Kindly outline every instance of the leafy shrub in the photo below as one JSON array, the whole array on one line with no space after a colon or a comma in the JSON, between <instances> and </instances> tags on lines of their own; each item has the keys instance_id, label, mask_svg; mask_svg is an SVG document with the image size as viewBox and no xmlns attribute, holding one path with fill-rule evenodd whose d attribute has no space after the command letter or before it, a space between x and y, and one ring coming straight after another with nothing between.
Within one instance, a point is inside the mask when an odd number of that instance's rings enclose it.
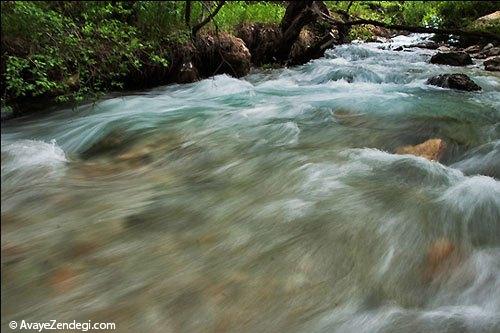
<instances>
[{"instance_id":1,"label":"leafy shrub","mask_svg":"<svg viewBox=\"0 0 500 333\"><path fill-rule=\"evenodd\" d=\"M155 52L157 44L141 40L138 28L126 23L123 18L131 15L131 10L125 8L119 3L94 2L60 3L22 1L2 3L2 59L5 63L5 68L2 74L3 88L3 99L13 99L22 97L53 96L57 101L81 100L85 97L98 94L108 89L122 87L122 78L133 68L140 68L143 64L144 53L148 55L148 60L167 66L167 60Z\"/></svg>"}]
</instances>

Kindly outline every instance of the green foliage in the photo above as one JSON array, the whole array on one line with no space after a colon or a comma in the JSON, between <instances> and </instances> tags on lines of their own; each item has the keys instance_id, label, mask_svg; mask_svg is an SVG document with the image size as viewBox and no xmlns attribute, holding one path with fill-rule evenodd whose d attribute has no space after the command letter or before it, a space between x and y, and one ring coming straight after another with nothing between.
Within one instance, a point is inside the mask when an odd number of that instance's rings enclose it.
<instances>
[{"instance_id":1,"label":"green foliage","mask_svg":"<svg viewBox=\"0 0 500 333\"><path fill-rule=\"evenodd\" d=\"M454 28L464 27L470 24L479 17L489 14L500 9L500 3L496 1L438 1L437 8L438 14L442 20L442 26Z\"/></svg>"},{"instance_id":2,"label":"green foliage","mask_svg":"<svg viewBox=\"0 0 500 333\"><path fill-rule=\"evenodd\" d=\"M45 96L58 101L79 101L89 97L96 97L112 89L122 89L124 80L131 71L140 71L147 65L169 67L169 46L189 42L190 28L184 21L185 1L148 1L126 2L94 1L6 1L1 3L2 49L2 104L17 99ZM238 24L244 22L279 22L284 12L284 6L268 2L252 2L237 1L225 3L212 25L224 30L231 30ZM209 12L209 2L192 1L191 25L202 20Z\"/></svg>"},{"instance_id":3,"label":"green foliage","mask_svg":"<svg viewBox=\"0 0 500 333\"><path fill-rule=\"evenodd\" d=\"M142 54L149 54L148 59L164 66L168 63L165 58L155 53L155 45L149 41L140 41L139 29L126 23L123 19L131 14L131 10L124 8L119 2L115 5L104 2L52 3L51 2L18 2L2 3L2 56L5 60L5 71L2 78L5 84L4 98L34 97L47 95L52 96L58 101L79 101L86 97L98 94L109 89L122 87L122 78L132 69L138 69L143 65ZM28 49L20 48L19 44L28 45Z\"/></svg>"},{"instance_id":4,"label":"green foliage","mask_svg":"<svg viewBox=\"0 0 500 333\"><path fill-rule=\"evenodd\" d=\"M476 19L500 9L500 2L496 1L354 1L350 8L349 14L367 19L372 19L389 23L428 26L447 28L462 28L468 25ZM346 10L350 1L331 1L326 4L333 10Z\"/></svg>"},{"instance_id":5,"label":"green foliage","mask_svg":"<svg viewBox=\"0 0 500 333\"><path fill-rule=\"evenodd\" d=\"M499 21L482 24L472 23L478 18L496 11L500 10L500 2L496 1L357 1L352 3L349 12L350 15L367 19L372 19L391 24L401 24L442 28L468 28L474 30L486 31L499 34ZM365 27L354 27L350 33L350 39L368 39L371 35L370 30ZM326 3L331 10L346 10L351 1L331 1Z\"/></svg>"},{"instance_id":6,"label":"green foliage","mask_svg":"<svg viewBox=\"0 0 500 333\"><path fill-rule=\"evenodd\" d=\"M373 37L373 34L370 28L366 26L356 26L351 28L348 35L348 40L351 41L357 40L366 41Z\"/></svg>"},{"instance_id":7,"label":"green foliage","mask_svg":"<svg viewBox=\"0 0 500 333\"><path fill-rule=\"evenodd\" d=\"M188 40L189 36L189 30L184 21L184 15L185 1L139 1L134 4L134 9L137 15L136 25L146 39L157 41L173 41L184 42Z\"/></svg>"},{"instance_id":8,"label":"green foliage","mask_svg":"<svg viewBox=\"0 0 500 333\"><path fill-rule=\"evenodd\" d=\"M214 20L219 28L223 30L231 30L239 24L252 22L269 23L279 23L284 15L285 7L281 5L269 2L258 2L236 1L227 2L221 9Z\"/></svg>"}]
</instances>

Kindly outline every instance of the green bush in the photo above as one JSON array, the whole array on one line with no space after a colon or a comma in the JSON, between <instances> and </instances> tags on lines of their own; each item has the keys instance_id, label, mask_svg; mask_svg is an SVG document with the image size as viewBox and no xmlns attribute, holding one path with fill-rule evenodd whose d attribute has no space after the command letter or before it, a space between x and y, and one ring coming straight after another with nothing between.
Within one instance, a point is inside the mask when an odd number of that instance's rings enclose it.
<instances>
[{"instance_id":1,"label":"green bush","mask_svg":"<svg viewBox=\"0 0 500 333\"><path fill-rule=\"evenodd\" d=\"M190 28L184 21L185 1L149 1L127 2L93 1L6 1L1 3L2 49L2 106L12 100L42 96L50 97L57 101L80 101L87 97L95 97L111 89L122 89L125 76L132 70L139 71L146 65L168 66L168 46L189 41ZM218 14L214 23L206 27L216 26L224 30L231 30L238 24L244 22L279 22L284 12L284 6L268 2L251 2L238 1L226 3ZM201 21L203 15L207 15L207 2L193 1L192 5L191 24Z\"/></svg>"},{"instance_id":2,"label":"green bush","mask_svg":"<svg viewBox=\"0 0 500 333\"><path fill-rule=\"evenodd\" d=\"M223 30L230 31L239 24L252 22L269 23L279 23L284 15L285 7L279 4L267 2L254 2L254 3L243 1L235 1L231 2L227 2L221 9L214 20L218 27Z\"/></svg>"},{"instance_id":3,"label":"green bush","mask_svg":"<svg viewBox=\"0 0 500 333\"><path fill-rule=\"evenodd\" d=\"M130 25L122 20L131 14L131 10L124 8L119 2L115 5L103 2L57 3L20 1L16 2L2 3L2 57L5 62L5 71L1 80L5 82L3 94L4 98L34 97L48 95L54 97L56 101L81 100L88 96L95 95L112 88L122 88L122 77L132 68L140 68L142 64L142 54L147 53L151 61L166 65L166 59L156 54L152 43L140 40L139 29Z\"/></svg>"}]
</instances>

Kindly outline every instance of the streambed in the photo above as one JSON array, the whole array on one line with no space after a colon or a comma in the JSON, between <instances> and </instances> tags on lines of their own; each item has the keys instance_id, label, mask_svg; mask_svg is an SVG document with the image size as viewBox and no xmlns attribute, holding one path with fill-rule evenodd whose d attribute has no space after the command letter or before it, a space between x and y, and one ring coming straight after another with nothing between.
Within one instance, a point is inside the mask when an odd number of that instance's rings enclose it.
<instances>
[{"instance_id":1,"label":"streambed","mask_svg":"<svg viewBox=\"0 0 500 333\"><path fill-rule=\"evenodd\" d=\"M118 331L182 332L500 332L500 78L497 73L485 72L480 63L464 68L428 64L433 51L421 49L404 52L390 51L396 46L419 42L425 35L394 38L390 43L349 44L328 51L325 57L295 68L256 71L241 80L223 75L191 84L174 85L107 99L72 110L61 110L42 116L13 120L2 127L2 328L12 320L116 322ZM426 85L425 80L435 74L464 72L484 89L480 92L459 92ZM414 156L393 154L397 146L418 144L430 138L442 138L448 147L440 163ZM435 264L429 262L429 249L437 244L453 252Z\"/></svg>"}]
</instances>

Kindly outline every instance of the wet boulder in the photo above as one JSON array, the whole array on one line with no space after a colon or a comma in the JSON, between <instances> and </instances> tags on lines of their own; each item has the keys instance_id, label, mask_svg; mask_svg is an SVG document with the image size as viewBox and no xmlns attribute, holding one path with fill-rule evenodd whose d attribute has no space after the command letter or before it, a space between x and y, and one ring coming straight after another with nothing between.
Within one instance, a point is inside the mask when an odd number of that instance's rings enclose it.
<instances>
[{"instance_id":1,"label":"wet boulder","mask_svg":"<svg viewBox=\"0 0 500 333\"><path fill-rule=\"evenodd\" d=\"M404 146L397 148L395 152L397 154L408 154L417 156L425 158L429 160L435 161L439 161L442 156L445 152L446 146L445 142L441 139L430 139L420 144L412 146L413 145Z\"/></svg>"},{"instance_id":2,"label":"wet boulder","mask_svg":"<svg viewBox=\"0 0 500 333\"><path fill-rule=\"evenodd\" d=\"M490 71L500 71L500 56L496 56L488 58L484 62L485 70Z\"/></svg>"},{"instance_id":3,"label":"wet boulder","mask_svg":"<svg viewBox=\"0 0 500 333\"><path fill-rule=\"evenodd\" d=\"M498 56L500 55L500 47L492 47L482 52L483 55L487 57Z\"/></svg>"},{"instance_id":4,"label":"wet boulder","mask_svg":"<svg viewBox=\"0 0 500 333\"><path fill-rule=\"evenodd\" d=\"M469 54L476 54L480 52L481 50L481 46L479 45L473 45L464 49L463 51Z\"/></svg>"},{"instance_id":5,"label":"wet boulder","mask_svg":"<svg viewBox=\"0 0 500 333\"><path fill-rule=\"evenodd\" d=\"M251 55L247 47L243 41L239 38L235 37L231 35L228 35L227 39L222 42L224 59L226 61L233 67L234 73L233 73L236 77L240 77L246 75L250 70L251 59Z\"/></svg>"},{"instance_id":6,"label":"wet boulder","mask_svg":"<svg viewBox=\"0 0 500 333\"><path fill-rule=\"evenodd\" d=\"M466 91L478 91L483 89L465 74L442 74L429 78L426 83L432 85L447 88Z\"/></svg>"},{"instance_id":7,"label":"wet boulder","mask_svg":"<svg viewBox=\"0 0 500 333\"><path fill-rule=\"evenodd\" d=\"M494 46L492 43L489 43L485 45L482 50L484 52L489 50L495 47Z\"/></svg>"},{"instance_id":8,"label":"wet boulder","mask_svg":"<svg viewBox=\"0 0 500 333\"><path fill-rule=\"evenodd\" d=\"M459 51L461 52L439 52L431 57L430 62L433 64L440 64L454 66L463 66L470 65L473 63L470 55L465 52Z\"/></svg>"},{"instance_id":9,"label":"wet boulder","mask_svg":"<svg viewBox=\"0 0 500 333\"><path fill-rule=\"evenodd\" d=\"M482 50L474 55L472 55L476 58L481 59L485 59L489 57L498 56L500 55L500 47L496 47L492 44L490 43L488 44L482 48Z\"/></svg>"}]
</instances>

